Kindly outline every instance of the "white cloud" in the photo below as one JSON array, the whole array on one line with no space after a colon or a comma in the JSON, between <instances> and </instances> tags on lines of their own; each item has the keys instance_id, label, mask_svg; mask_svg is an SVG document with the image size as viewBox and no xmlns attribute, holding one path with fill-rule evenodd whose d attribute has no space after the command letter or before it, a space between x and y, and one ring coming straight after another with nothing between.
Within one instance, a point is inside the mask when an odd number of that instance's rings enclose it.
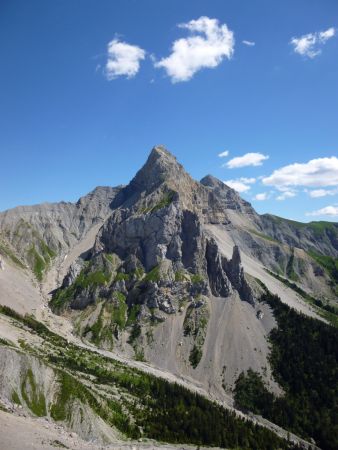
<instances>
[{"instance_id":1,"label":"white cloud","mask_svg":"<svg viewBox=\"0 0 338 450\"><path fill-rule=\"evenodd\" d=\"M291 198L296 196L296 192L295 191L285 190L284 190L282 194L276 197L276 200L281 201L282 201L288 198Z\"/></svg>"},{"instance_id":2,"label":"white cloud","mask_svg":"<svg viewBox=\"0 0 338 450\"><path fill-rule=\"evenodd\" d=\"M331 196L337 194L338 194L338 189L326 190L328 189L319 189L317 190L313 190L309 191L309 196L312 198L319 198L327 196Z\"/></svg>"},{"instance_id":3,"label":"white cloud","mask_svg":"<svg viewBox=\"0 0 338 450\"><path fill-rule=\"evenodd\" d=\"M315 211L307 213L306 215L309 216L338 216L338 206L334 206L330 205Z\"/></svg>"},{"instance_id":4,"label":"white cloud","mask_svg":"<svg viewBox=\"0 0 338 450\"><path fill-rule=\"evenodd\" d=\"M306 163L296 163L288 165L276 170L269 176L262 179L263 185L271 185L276 187L280 190L284 190L292 186L321 187L338 185L338 157L326 157L311 160Z\"/></svg>"},{"instance_id":5,"label":"white cloud","mask_svg":"<svg viewBox=\"0 0 338 450\"><path fill-rule=\"evenodd\" d=\"M140 61L144 59L146 54L145 50L137 46L131 45L125 42L122 42L117 39L114 39L108 43L108 59L105 68L105 74L108 80L112 80L120 76L126 76L127 78L131 78L135 76L139 70L140 66Z\"/></svg>"},{"instance_id":6,"label":"white cloud","mask_svg":"<svg viewBox=\"0 0 338 450\"><path fill-rule=\"evenodd\" d=\"M185 23L179 25L180 28L187 29L192 35L188 37L175 40L172 46L172 53L167 57L155 63L155 68L164 68L173 83L187 81L191 79L195 73L204 68L215 68L226 58L230 59L234 51L234 39L233 32L228 28L226 24L219 24L218 20L203 16L198 19Z\"/></svg>"},{"instance_id":7,"label":"white cloud","mask_svg":"<svg viewBox=\"0 0 338 450\"><path fill-rule=\"evenodd\" d=\"M334 27L332 27L324 31L319 33L319 37L320 41L324 43L330 38L335 36L335 31L336 31Z\"/></svg>"},{"instance_id":8,"label":"white cloud","mask_svg":"<svg viewBox=\"0 0 338 450\"><path fill-rule=\"evenodd\" d=\"M242 177L237 179L229 180L224 181L225 184L240 193L246 192L251 189L250 188L250 184L251 184L255 183L256 179L254 178L248 178Z\"/></svg>"},{"instance_id":9,"label":"white cloud","mask_svg":"<svg viewBox=\"0 0 338 450\"><path fill-rule=\"evenodd\" d=\"M262 192L264 193L259 193L255 195L254 200L261 201L267 200L269 197L269 193L267 192Z\"/></svg>"},{"instance_id":10,"label":"white cloud","mask_svg":"<svg viewBox=\"0 0 338 450\"><path fill-rule=\"evenodd\" d=\"M243 40L242 43L247 46L255 46L255 42L246 40Z\"/></svg>"},{"instance_id":11,"label":"white cloud","mask_svg":"<svg viewBox=\"0 0 338 450\"><path fill-rule=\"evenodd\" d=\"M293 37L290 42L294 48L294 52L306 57L313 58L321 53L321 46L325 44L328 39L332 38L335 34L335 28L331 27L325 31L306 34L298 38Z\"/></svg>"},{"instance_id":12,"label":"white cloud","mask_svg":"<svg viewBox=\"0 0 338 450\"><path fill-rule=\"evenodd\" d=\"M232 159L225 164L224 163L224 167L231 168L238 168L248 166L258 166L262 165L263 161L268 159L270 157L269 156L261 154L262 153L248 153L240 157L236 157Z\"/></svg>"},{"instance_id":13,"label":"white cloud","mask_svg":"<svg viewBox=\"0 0 338 450\"><path fill-rule=\"evenodd\" d=\"M221 158L226 157L229 155L229 151L224 151L220 153L217 155Z\"/></svg>"}]
</instances>

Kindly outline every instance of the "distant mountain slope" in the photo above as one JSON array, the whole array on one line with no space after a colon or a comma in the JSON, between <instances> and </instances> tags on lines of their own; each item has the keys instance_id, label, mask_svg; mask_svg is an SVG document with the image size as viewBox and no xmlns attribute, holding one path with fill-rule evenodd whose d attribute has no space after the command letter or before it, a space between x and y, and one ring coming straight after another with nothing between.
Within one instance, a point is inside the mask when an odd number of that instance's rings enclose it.
<instances>
[{"instance_id":1,"label":"distant mountain slope","mask_svg":"<svg viewBox=\"0 0 338 450\"><path fill-rule=\"evenodd\" d=\"M262 225L266 234L279 241L293 247L298 247L308 251L314 250L313 251L336 258L338 258L338 223L319 221L317 222L303 223L268 214L266 214L261 216Z\"/></svg>"},{"instance_id":2,"label":"distant mountain slope","mask_svg":"<svg viewBox=\"0 0 338 450\"><path fill-rule=\"evenodd\" d=\"M4 248L8 247L15 251L20 260L31 268L38 280L41 282L47 270L66 255L86 234L95 224L102 223L111 211L110 205L121 188L98 187L90 193L83 197L76 203L48 203L31 206L21 206L0 213L0 235Z\"/></svg>"}]
</instances>

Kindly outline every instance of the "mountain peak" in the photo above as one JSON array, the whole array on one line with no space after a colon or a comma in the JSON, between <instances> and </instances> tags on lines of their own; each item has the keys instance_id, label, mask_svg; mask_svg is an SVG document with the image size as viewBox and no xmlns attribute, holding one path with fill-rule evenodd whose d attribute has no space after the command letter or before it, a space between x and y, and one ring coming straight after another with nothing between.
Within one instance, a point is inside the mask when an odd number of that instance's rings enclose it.
<instances>
[{"instance_id":1,"label":"mountain peak","mask_svg":"<svg viewBox=\"0 0 338 450\"><path fill-rule=\"evenodd\" d=\"M177 162L176 157L169 152L163 145L157 145L152 149L148 158L144 165L137 173L130 184L133 189L149 191L157 187L164 182L181 176L185 172L182 166Z\"/></svg>"},{"instance_id":2,"label":"mountain peak","mask_svg":"<svg viewBox=\"0 0 338 450\"><path fill-rule=\"evenodd\" d=\"M220 180L212 175L208 174L200 180L200 183L207 187L215 188L218 187L224 187L224 183Z\"/></svg>"},{"instance_id":3,"label":"mountain peak","mask_svg":"<svg viewBox=\"0 0 338 450\"><path fill-rule=\"evenodd\" d=\"M176 160L176 158L164 145L160 144L159 145L155 145L152 149L149 155L149 158L153 157L154 158L167 158L171 159Z\"/></svg>"}]
</instances>

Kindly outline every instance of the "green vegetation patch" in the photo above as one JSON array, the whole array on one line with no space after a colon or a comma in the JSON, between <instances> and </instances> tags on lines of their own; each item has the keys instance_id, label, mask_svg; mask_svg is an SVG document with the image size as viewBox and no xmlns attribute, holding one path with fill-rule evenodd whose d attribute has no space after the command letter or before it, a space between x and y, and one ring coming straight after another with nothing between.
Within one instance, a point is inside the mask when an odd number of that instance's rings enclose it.
<instances>
[{"instance_id":1,"label":"green vegetation patch","mask_svg":"<svg viewBox=\"0 0 338 450\"><path fill-rule=\"evenodd\" d=\"M91 271L93 272L88 271L88 268L84 268L81 272L77 277L71 286L65 288L61 288L56 291L51 300L50 304L53 310L57 312L61 312L77 295L87 288L94 289L98 287L106 284L110 281L111 275L110 273L101 270Z\"/></svg>"},{"instance_id":2,"label":"green vegetation patch","mask_svg":"<svg viewBox=\"0 0 338 450\"><path fill-rule=\"evenodd\" d=\"M56 253L37 235L33 235L37 238L37 246L32 244L28 251L28 257L30 261L32 269L38 281L42 281L44 273L45 273L50 263L51 259L55 257Z\"/></svg>"},{"instance_id":3,"label":"green vegetation patch","mask_svg":"<svg viewBox=\"0 0 338 450\"><path fill-rule=\"evenodd\" d=\"M32 265L33 271L38 281L42 281L43 275L47 265L45 261L41 255L36 250L34 245L28 250L28 255L31 261L32 261Z\"/></svg>"},{"instance_id":4,"label":"green vegetation patch","mask_svg":"<svg viewBox=\"0 0 338 450\"><path fill-rule=\"evenodd\" d=\"M127 307L125 295L117 291L113 293L113 297L111 301L102 304L100 312L96 321L93 325L85 327L83 334L87 337L88 333L91 332L91 341L97 345L98 345L104 342L110 344L111 349L113 346L113 335L118 336L118 330L122 330L125 328L127 319Z\"/></svg>"},{"instance_id":5,"label":"green vegetation patch","mask_svg":"<svg viewBox=\"0 0 338 450\"><path fill-rule=\"evenodd\" d=\"M69 449L69 447L68 447L61 442L62 441L56 440L52 440L50 444L55 447L67 449Z\"/></svg>"},{"instance_id":6,"label":"green vegetation patch","mask_svg":"<svg viewBox=\"0 0 338 450\"><path fill-rule=\"evenodd\" d=\"M308 251L309 255L320 265L322 266L330 277L333 283L336 285L338 284L338 258L334 258L330 256L327 256L319 254L313 251Z\"/></svg>"},{"instance_id":7,"label":"green vegetation patch","mask_svg":"<svg viewBox=\"0 0 338 450\"><path fill-rule=\"evenodd\" d=\"M276 243L280 244L280 242L272 237L268 235L261 233L253 229L249 229L249 231L250 233L255 235L263 239Z\"/></svg>"},{"instance_id":8,"label":"green vegetation patch","mask_svg":"<svg viewBox=\"0 0 338 450\"><path fill-rule=\"evenodd\" d=\"M149 281L153 282L157 282L160 281L161 277L160 271L160 267L161 266L157 265L149 272L145 275L144 280L145 282L149 282Z\"/></svg>"},{"instance_id":9,"label":"green vegetation patch","mask_svg":"<svg viewBox=\"0 0 338 450\"><path fill-rule=\"evenodd\" d=\"M41 392L36 384L35 380L34 375L31 369L28 369L26 374L21 385L21 394L23 399L31 411L37 416L41 417L47 414L45 397L43 392Z\"/></svg>"},{"instance_id":10,"label":"green vegetation patch","mask_svg":"<svg viewBox=\"0 0 338 450\"><path fill-rule=\"evenodd\" d=\"M128 315L127 319L126 326L129 326L135 324L137 320L137 317L140 311L141 307L141 306L137 304L133 304L128 310Z\"/></svg>"},{"instance_id":11,"label":"green vegetation patch","mask_svg":"<svg viewBox=\"0 0 338 450\"><path fill-rule=\"evenodd\" d=\"M191 278L192 285L193 284L197 284L202 282L206 279L200 274L192 274L190 278Z\"/></svg>"},{"instance_id":12,"label":"green vegetation patch","mask_svg":"<svg viewBox=\"0 0 338 450\"><path fill-rule=\"evenodd\" d=\"M270 410L271 404L274 400L274 396L266 388L261 375L250 368L246 373L242 372L236 381L235 388L235 394L234 398L237 405L243 410L247 412L251 411L251 412L265 416Z\"/></svg>"},{"instance_id":13,"label":"green vegetation patch","mask_svg":"<svg viewBox=\"0 0 338 450\"><path fill-rule=\"evenodd\" d=\"M194 370L198 365L203 355L203 348L205 340L206 334L206 330L208 322L209 316L209 312L206 306L203 306L199 308L195 308L194 306L189 306L187 309L186 314L183 325L184 336L188 336L192 337L193 342L193 346L190 352L189 357L189 361Z\"/></svg>"},{"instance_id":14,"label":"green vegetation patch","mask_svg":"<svg viewBox=\"0 0 338 450\"><path fill-rule=\"evenodd\" d=\"M195 369L198 365L203 355L202 349L198 346L195 343L189 355L189 360L192 367Z\"/></svg>"},{"instance_id":15,"label":"green vegetation patch","mask_svg":"<svg viewBox=\"0 0 338 450\"><path fill-rule=\"evenodd\" d=\"M8 340L4 338L0 337L0 345L7 346L14 346L14 344Z\"/></svg>"},{"instance_id":16,"label":"green vegetation patch","mask_svg":"<svg viewBox=\"0 0 338 450\"><path fill-rule=\"evenodd\" d=\"M175 282L182 282L187 280L187 276L185 272L183 271L176 271L175 274Z\"/></svg>"},{"instance_id":17,"label":"green vegetation patch","mask_svg":"<svg viewBox=\"0 0 338 450\"><path fill-rule=\"evenodd\" d=\"M288 278L294 281L296 281L298 280L298 276L295 271L294 268L294 248L292 248L291 254L287 264L286 270L286 274Z\"/></svg>"},{"instance_id":18,"label":"green vegetation patch","mask_svg":"<svg viewBox=\"0 0 338 450\"><path fill-rule=\"evenodd\" d=\"M117 324L117 325L121 330L125 328L127 320L127 310L126 297L123 293L116 291L113 295L115 300L111 306L110 305L111 311L112 322Z\"/></svg>"},{"instance_id":19,"label":"green vegetation patch","mask_svg":"<svg viewBox=\"0 0 338 450\"><path fill-rule=\"evenodd\" d=\"M115 277L114 280L114 282L116 282L124 280L126 281L130 279L130 275L126 273L120 272L118 272Z\"/></svg>"},{"instance_id":20,"label":"green vegetation patch","mask_svg":"<svg viewBox=\"0 0 338 450\"><path fill-rule=\"evenodd\" d=\"M21 405L21 401L18 394L14 389L12 392L11 398L12 400L15 404Z\"/></svg>"},{"instance_id":21,"label":"green vegetation patch","mask_svg":"<svg viewBox=\"0 0 338 450\"><path fill-rule=\"evenodd\" d=\"M170 205L173 201L175 197L175 191L171 191L164 194L161 199L157 204L141 209L141 213L145 214L154 212Z\"/></svg>"}]
</instances>

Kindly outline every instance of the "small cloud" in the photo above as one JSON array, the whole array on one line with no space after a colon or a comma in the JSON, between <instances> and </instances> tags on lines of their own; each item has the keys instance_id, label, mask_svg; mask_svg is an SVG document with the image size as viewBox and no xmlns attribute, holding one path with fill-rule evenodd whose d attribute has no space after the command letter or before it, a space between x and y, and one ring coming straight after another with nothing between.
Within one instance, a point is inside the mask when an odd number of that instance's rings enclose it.
<instances>
[{"instance_id":1,"label":"small cloud","mask_svg":"<svg viewBox=\"0 0 338 450\"><path fill-rule=\"evenodd\" d=\"M310 197L313 198L319 198L327 196L330 196L338 194L338 189L326 190L328 189L316 189L318 190L314 190L308 191Z\"/></svg>"},{"instance_id":2,"label":"small cloud","mask_svg":"<svg viewBox=\"0 0 338 450\"><path fill-rule=\"evenodd\" d=\"M146 52L140 47L123 42L116 39L114 39L108 43L108 59L105 68L105 75L108 80L112 80L120 76L126 76L127 78L131 78L135 76L139 70L141 60L145 59Z\"/></svg>"},{"instance_id":3,"label":"small cloud","mask_svg":"<svg viewBox=\"0 0 338 450\"><path fill-rule=\"evenodd\" d=\"M335 36L335 28L331 27L325 31L306 34L298 38L294 36L289 43L294 46L294 52L306 57L313 58L317 56L322 52L321 48L327 41L329 39Z\"/></svg>"},{"instance_id":4,"label":"small cloud","mask_svg":"<svg viewBox=\"0 0 338 450\"><path fill-rule=\"evenodd\" d=\"M225 150L227 151L224 151L218 154L218 157L223 158L223 157L227 157L229 155L229 151Z\"/></svg>"},{"instance_id":5,"label":"small cloud","mask_svg":"<svg viewBox=\"0 0 338 450\"><path fill-rule=\"evenodd\" d=\"M233 32L228 28L226 24L220 24L218 20L203 16L198 19L185 23L179 25L180 28L188 30L191 34L191 36L174 41L171 54L167 57L162 59L154 64L155 68L163 68L173 83L181 82L190 80L198 71L204 68L216 68L225 58L230 59L234 51L234 39Z\"/></svg>"},{"instance_id":6,"label":"small cloud","mask_svg":"<svg viewBox=\"0 0 338 450\"><path fill-rule=\"evenodd\" d=\"M261 201L267 200L269 197L269 193L267 192L262 192L264 193L259 193L254 196L254 200Z\"/></svg>"},{"instance_id":7,"label":"small cloud","mask_svg":"<svg viewBox=\"0 0 338 450\"><path fill-rule=\"evenodd\" d=\"M249 166L258 166L262 165L263 161L268 159L270 157L269 156L261 154L262 153L248 153L240 157L236 157L230 160L225 164L223 166L231 169L233 168L237 168Z\"/></svg>"},{"instance_id":8,"label":"small cloud","mask_svg":"<svg viewBox=\"0 0 338 450\"><path fill-rule=\"evenodd\" d=\"M318 210L307 213L305 214L308 216L329 216L333 217L338 216L338 206L329 205L331 206L327 206Z\"/></svg>"},{"instance_id":9,"label":"small cloud","mask_svg":"<svg viewBox=\"0 0 338 450\"><path fill-rule=\"evenodd\" d=\"M338 186L338 157L326 157L311 160L305 163L296 163L288 165L276 170L269 176L262 179L263 185L271 185L282 191L283 190L290 190L290 187L294 186L315 187Z\"/></svg>"},{"instance_id":10,"label":"small cloud","mask_svg":"<svg viewBox=\"0 0 338 450\"><path fill-rule=\"evenodd\" d=\"M248 178L242 177L237 179L229 180L224 181L225 184L240 193L242 193L247 192L252 187L249 185L255 183L256 179L254 178Z\"/></svg>"},{"instance_id":11,"label":"small cloud","mask_svg":"<svg viewBox=\"0 0 338 450\"><path fill-rule=\"evenodd\" d=\"M319 38L322 43L324 43L330 38L335 36L335 31L336 31L334 27L332 27L324 31L319 33Z\"/></svg>"},{"instance_id":12,"label":"small cloud","mask_svg":"<svg viewBox=\"0 0 338 450\"><path fill-rule=\"evenodd\" d=\"M251 46L249 47L255 46L255 42L246 40L242 40L242 43L247 46Z\"/></svg>"},{"instance_id":13,"label":"small cloud","mask_svg":"<svg viewBox=\"0 0 338 450\"><path fill-rule=\"evenodd\" d=\"M295 191L293 191L285 190L282 194L276 197L276 200L281 201L282 201L288 198L292 198L296 196L297 195Z\"/></svg>"}]
</instances>

